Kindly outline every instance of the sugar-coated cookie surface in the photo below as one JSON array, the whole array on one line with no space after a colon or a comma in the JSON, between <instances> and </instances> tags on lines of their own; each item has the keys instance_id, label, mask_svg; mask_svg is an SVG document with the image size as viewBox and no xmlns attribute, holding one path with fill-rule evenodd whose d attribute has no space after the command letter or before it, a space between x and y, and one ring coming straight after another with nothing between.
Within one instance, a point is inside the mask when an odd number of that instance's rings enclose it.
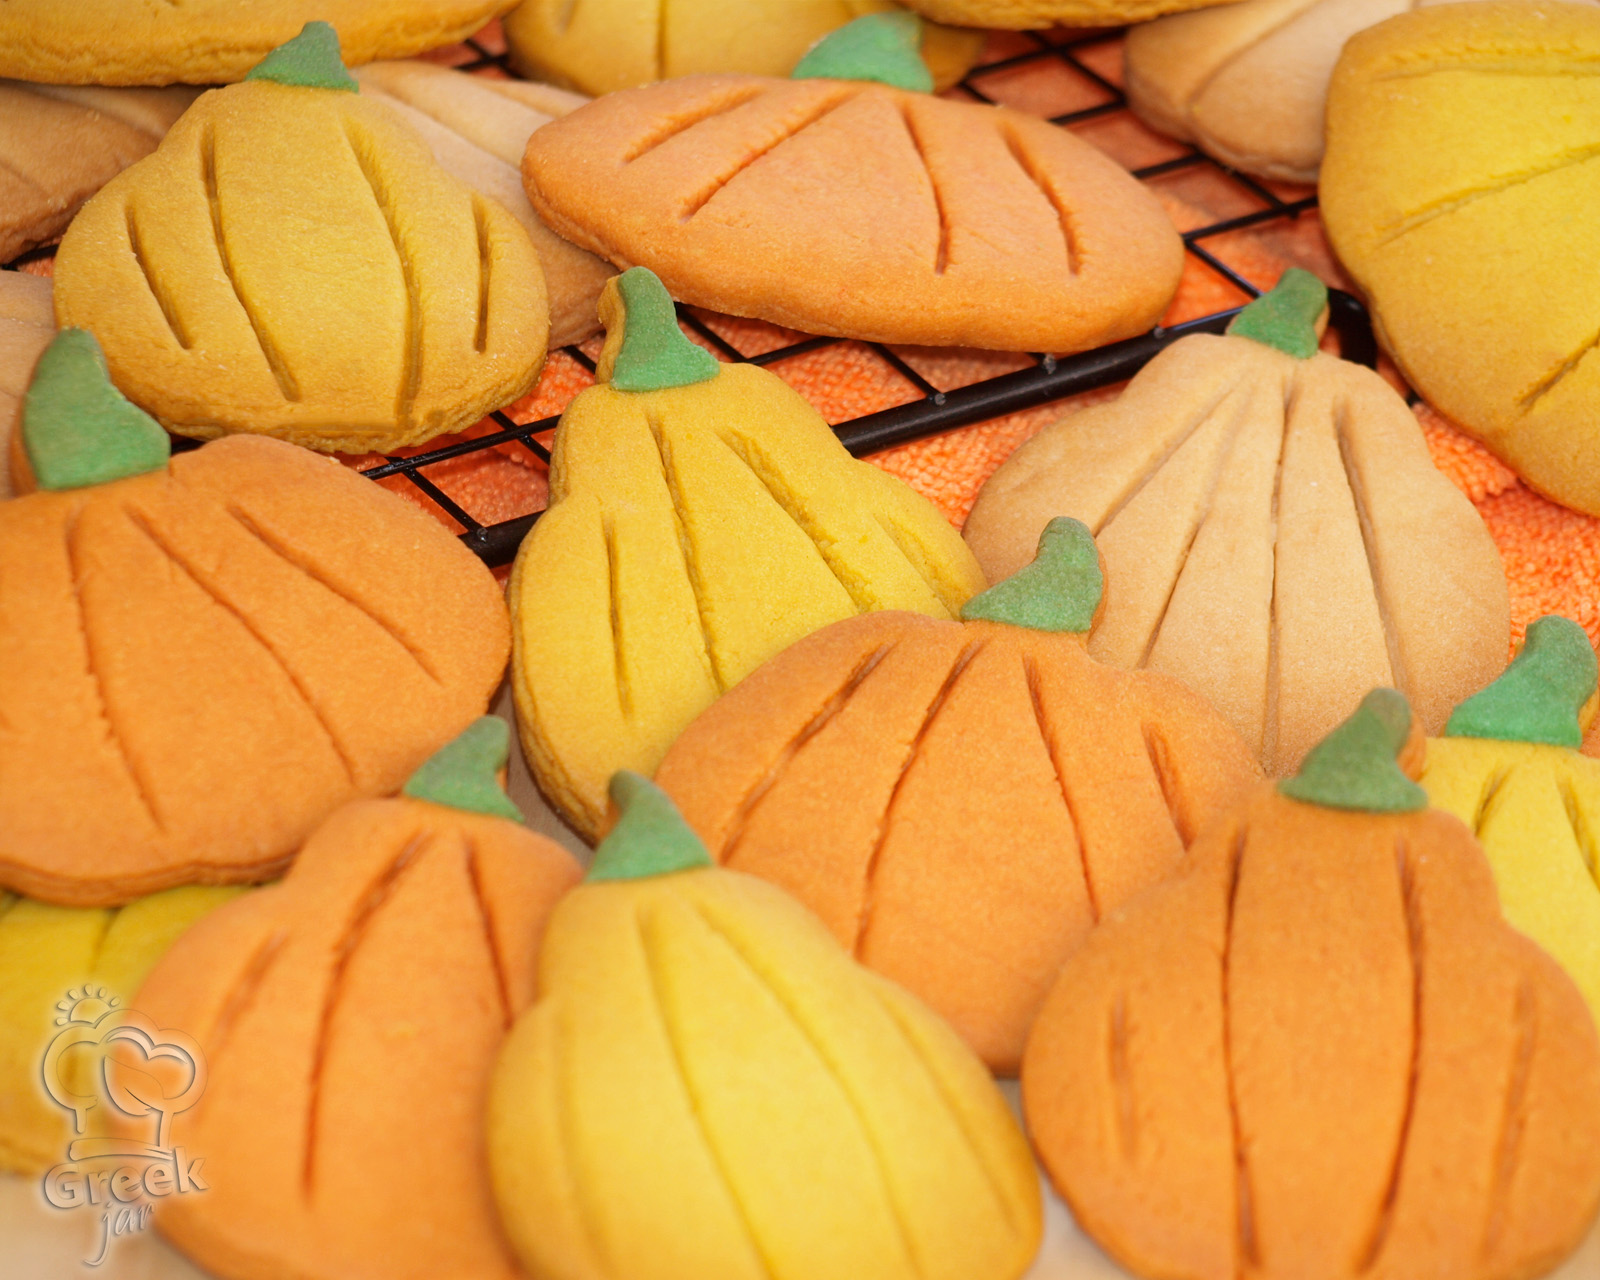
<instances>
[{"instance_id":1,"label":"sugar-coated cookie surface","mask_svg":"<svg viewBox=\"0 0 1600 1280\"><path fill-rule=\"evenodd\" d=\"M434 1280L445 1275L510 1280L520 1274L494 1221L481 1125L490 1067L507 1028L533 997L534 962L550 907L581 874L569 854L513 821L416 798L346 804L316 830L284 881L229 905L184 936L141 986L135 1006L159 1026L180 1029L200 1044L208 1076L201 1101L174 1120L173 1142L205 1155L210 1191L162 1200L155 1216L162 1232L207 1271L230 1280L289 1275L301 1280Z\"/></svg>"},{"instance_id":2,"label":"sugar-coated cookie surface","mask_svg":"<svg viewBox=\"0 0 1600 1280\"><path fill-rule=\"evenodd\" d=\"M1544 1275L1583 1240L1600 1199L1600 1042L1577 989L1554 961L1502 919L1485 857L1460 821L1436 810L1372 813L1300 802L1264 785L1254 798L1199 839L1184 870L1096 930L1066 965L1036 1024L1023 1067L1024 1110L1038 1152L1081 1225L1121 1264L1138 1275L1216 1280L1239 1276L1491 1280Z\"/></svg>"},{"instance_id":3,"label":"sugar-coated cookie surface","mask_svg":"<svg viewBox=\"0 0 1600 1280\"><path fill-rule=\"evenodd\" d=\"M937 21L958 25L1012 29L1040 29L1058 25L1091 27L1112 26L1141 22L1166 14L1227 2L1223 0L904 0L907 6Z\"/></svg>"},{"instance_id":4,"label":"sugar-coated cookie surface","mask_svg":"<svg viewBox=\"0 0 1600 1280\"><path fill-rule=\"evenodd\" d=\"M184 0L182 4L121 0L8 0L0 8L0 75L51 83L97 85L162 85L177 82L204 85L240 80L271 49L294 37L309 20L325 20L337 30L349 64L408 56L470 36L492 17L512 7L516 0L431 0L423 5L397 0Z\"/></svg>"},{"instance_id":5,"label":"sugar-coated cookie surface","mask_svg":"<svg viewBox=\"0 0 1600 1280\"><path fill-rule=\"evenodd\" d=\"M432 750L483 710L503 670L509 644L506 612L493 576L432 517L332 462L280 441L236 436L175 457L161 470L88 489L35 493L0 505L0 737L0 884L53 902L110 905L174 884L260 879L277 871L325 813L352 796L391 792Z\"/></svg>"},{"instance_id":6,"label":"sugar-coated cookie surface","mask_svg":"<svg viewBox=\"0 0 1600 1280\"><path fill-rule=\"evenodd\" d=\"M872 1277L876 1280L1009 1280L1023 1274L1039 1245L1039 1182L1026 1142L987 1072L944 1024L898 987L858 967L811 914L781 891L752 877L716 868L658 791L636 776L637 793L615 788L622 814L584 882L556 907L539 956L538 1000L514 1025L497 1062L486 1116L493 1186L507 1235L531 1274L574 1280L648 1280Z\"/></svg>"},{"instance_id":7,"label":"sugar-coated cookie surface","mask_svg":"<svg viewBox=\"0 0 1600 1280\"><path fill-rule=\"evenodd\" d=\"M522 172L534 208L560 234L620 264L650 266L680 299L736 315L756 317L810 332L885 341L1016 350L1076 351L1135 334L1155 323L1175 291L1182 270L1182 244L1154 196L1095 147L1034 116L858 81L709 75L688 77L609 95L537 132L529 145Z\"/></svg>"},{"instance_id":8,"label":"sugar-coated cookie surface","mask_svg":"<svg viewBox=\"0 0 1600 1280\"><path fill-rule=\"evenodd\" d=\"M871 609L903 609L949 618L985 583L970 552L936 509L902 482L848 455L817 410L773 374L750 364L720 364L681 335L661 285L641 269L607 285L607 351L599 366L600 382L575 398L561 419L552 449L549 507L520 547L509 589L515 640L513 679L522 744L542 790L581 832L593 838L604 826L606 782L619 767L652 772L673 739L703 708L778 651L821 626ZM658 324L647 332L637 308L649 305ZM623 283L651 285L624 303Z\"/></svg>"},{"instance_id":9,"label":"sugar-coated cookie surface","mask_svg":"<svg viewBox=\"0 0 1600 1280\"><path fill-rule=\"evenodd\" d=\"M1026 442L983 486L964 532L988 575L1002 578L1024 562L1043 525L1056 514L1074 515L1094 529L1111 581L1106 619L1090 641L1090 655L1117 666L1141 666L1175 675L1215 704L1273 773L1285 773L1375 685L1396 685L1407 694L1427 732L1438 732L1455 702L1493 678L1504 665L1510 628L1507 586L1496 547L1473 505L1432 465L1418 422L1404 402L1376 373L1323 353L1299 357L1235 334L1185 336L1150 362L1118 400L1071 415Z\"/></svg>"},{"instance_id":10,"label":"sugar-coated cookie surface","mask_svg":"<svg viewBox=\"0 0 1600 1280\"><path fill-rule=\"evenodd\" d=\"M1330 87L1320 207L1331 244L1371 302L1378 336L1410 382L1433 407L1483 442L1533 487L1566 505L1600 514L1600 308L1588 284L1600 271L1600 159L1600 8L1584 3L1479 3L1425 8L1363 32L1348 43Z\"/></svg>"},{"instance_id":11,"label":"sugar-coated cookie surface","mask_svg":"<svg viewBox=\"0 0 1600 1280\"><path fill-rule=\"evenodd\" d=\"M598 329L596 307L600 290L616 269L553 233L535 216L520 182L520 162L529 137L535 130L584 104L589 99L551 86L468 74L422 60L375 62L359 68L354 73L365 95L390 105L421 135L442 168L505 207L520 222L535 247L543 271L550 312L550 347L579 343Z\"/></svg>"},{"instance_id":12,"label":"sugar-coated cookie surface","mask_svg":"<svg viewBox=\"0 0 1600 1280\"><path fill-rule=\"evenodd\" d=\"M531 388L542 366L549 324L542 272L529 236L506 209L439 168L421 140L385 105L364 99L338 62L336 46L324 46L328 84L348 83L348 89L256 78L203 96L150 156L124 172L86 204L65 235L54 264L57 321L90 329L102 343L117 386L171 430L206 439L234 431L273 434L320 449L387 450L469 425ZM307 49L315 24L272 59Z\"/></svg>"},{"instance_id":13,"label":"sugar-coated cookie surface","mask_svg":"<svg viewBox=\"0 0 1600 1280\"><path fill-rule=\"evenodd\" d=\"M784 650L707 709L672 745L656 776L721 864L770 880L802 900L862 963L905 987L946 1020L994 1070L1015 1073L1030 1025L1062 962L1097 921L1173 870L1198 832L1241 798L1260 774L1248 748L1212 707L1170 678L1101 667L1082 648L1100 592L1084 615L1068 629L1039 630L1003 610L995 620L961 624L902 613L874 613L836 623ZM993 615L983 607L1017 578L970 600L963 616ZM1090 570L1095 568L1093 543L1079 524Z\"/></svg>"},{"instance_id":14,"label":"sugar-coated cookie surface","mask_svg":"<svg viewBox=\"0 0 1600 1280\"><path fill-rule=\"evenodd\" d=\"M678 0L670 5L653 0L526 0L506 16L504 24L512 65L525 74L597 95L688 74L731 72L786 76L810 45L834 29L864 14L896 11L893 0ZM922 35L922 53L940 89L960 80L981 52L983 33L929 24Z\"/></svg>"}]
</instances>

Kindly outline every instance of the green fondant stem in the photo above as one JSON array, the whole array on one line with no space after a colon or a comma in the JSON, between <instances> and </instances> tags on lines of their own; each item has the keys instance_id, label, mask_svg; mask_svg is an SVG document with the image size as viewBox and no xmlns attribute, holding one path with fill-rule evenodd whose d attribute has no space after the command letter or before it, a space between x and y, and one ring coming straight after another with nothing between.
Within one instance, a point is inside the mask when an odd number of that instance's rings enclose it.
<instances>
[{"instance_id":1,"label":"green fondant stem","mask_svg":"<svg viewBox=\"0 0 1600 1280\"><path fill-rule=\"evenodd\" d=\"M359 93L359 85L343 64L337 31L326 21L312 21L305 24L299 34L270 52L246 74L245 80L264 80L286 85Z\"/></svg>"},{"instance_id":2,"label":"green fondant stem","mask_svg":"<svg viewBox=\"0 0 1600 1280\"><path fill-rule=\"evenodd\" d=\"M1296 775L1278 782L1279 793L1299 801L1329 808L1384 813L1413 812L1427 807L1427 793L1402 771L1396 760L1408 741L1412 718L1408 703L1398 691L1379 688L1368 694L1355 712L1309 752Z\"/></svg>"},{"instance_id":3,"label":"green fondant stem","mask_svg":"<svg viewBox=\"0 0 1600 1280\"><path fill-rule=\"evenodd\" d=\"M1083 634L1090 631L1104 592L1104 578L1096 545L1088 527L1074 518L1056 517L1049 522L1040 536L1035 560L1011 577L968 600L960 612L963 621L988 620L1037 630Z\"/></svg>"},{"instance_id":4,"label":"green fondant stem","mask_svg":"<svg viewBox=\"0 0 1600 1280\"><path fill-rule=\"evenodd\" d=\"M670 797L648 778L630 771L620 771L611 778L609 793L620 812L618 822L598 847L585 880L589 881L630 880L713 866L705 845L685 822Z\"/></svg>"},{"instance_id":5,"label":"green fondant stem","mask_svg":"<svg viewBox=\"0 0 1600 1280\"><path fill-rule=\"evenodd\" d=\"M483 715L421 765L402 789L404 795L453 808L522 822L523 816L502 790L497 776L509 759L509 725L497 717Z\"/></svg>"},{"instance_id":6,"label":"green fondant stem","mask_svg":"<svg viewBox=\"0 0 1600 1280\"><path fill-rule=\"evenodd\" d=\"M1244 308L1228 327L1228 334L1251 339L1300 359L1308 359L1318 352L1316 322L1328 305L1327 288L1318 277L1300 268L1290 268L1283 273L1275 287Z\"/></svg>"},{"instance_id":7,"label":"green fondant stem","mask_svg":"<svg viewBox=\"0 0 1600 1280\"><path fill-rule=\"evenodd\" d=\"M1597 659L1587 634L1576 622L1550 614L1529 624L1523 646L1506 671L1495 681L1457 707L1447 723L1444 735L1550 744L1577 748L1584 738L1579 714L1597 689Z\"/></svg>"},{"instance_id":8,"label":"green fondant stem","mask_svg":"<svg viewBox=\"0 0 1600 1280\"><path fill-rule=\"evenodd\" d=\"M688 339L679 327L672 298L657 276L646 268L635 266L607 283L600 302L601 319L609 331L599 366L599 375L617 390L638 392L659 390L709 381L717 376L721 367L714 356Z\"/></svg>"},{"instance_id":9,"label":"green fondant stem","mask_svg":"<svg viewBox=\"0 0 1600 1280\"><path fill-rule=\"evenodd\" d=\"M796 64L791 79L817 78L874 81L916 92L931 92L934 84L931 72L921 55L922 24L917 15L902 10L868 14L840 27L820 39Z\"/></svg>"}]
</instances>

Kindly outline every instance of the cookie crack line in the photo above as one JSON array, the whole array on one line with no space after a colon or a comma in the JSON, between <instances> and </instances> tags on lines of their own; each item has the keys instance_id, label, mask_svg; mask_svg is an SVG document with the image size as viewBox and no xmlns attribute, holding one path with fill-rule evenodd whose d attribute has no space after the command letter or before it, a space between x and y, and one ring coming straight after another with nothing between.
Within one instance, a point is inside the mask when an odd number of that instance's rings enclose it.
<instances>
[{"instance_id":1,"label":"cookie crack line","mask_svg":"<svg viewBox=\"0 0 1600 1280\"><path fill-rule=\"evenodd\" d=\"M642 907L635 924L652 996L675 1072L703 1146L716 1170L726 1196L747 1236L752 1251L769 1280L773 1280L777 1272L738 1189L738 1185L703 1115L703 1104L692 1082L678 1027L669 1013L661 971L662 965L650 937L652 930ZM731 950L733 945L720 931L711 926L703 912L696 911L694 916Z\"/></svg>"},{"instance_id":2,"label":"cookie crack line","mask_svg":"<svg viewBox=\"0 0 1600 1280\"><path fill-rule=\"evenodd\" d=\"M163 317L172 336L184 351L192 349L193 343L181 321L172 300L165 289L159 285L152 273L144 252L142 239L138 228L133 205L131 201L125 207L125 220L131 255Z\"/></svg>"},{"instance_id":3,"label":"cookie crack line","mask_svg":"<svg viewBox=\"0 0 1600 1280\"><path fill-rule=\"evenodd\" d=\"M1233 1059L1231 995L1232 946L1239 884L1242 877L1247 831L1242 825L1235 836L1226 901L1221 969L1222 987L1222 1046L1234 1150L1236 1219L1235 1236L1237 1253L1235 1271L1241 1273L1259 1269L1260 1259L1253 1215L1253 1199L1247 1150L1243 1137ZM1237 1265L1241 1258L1245 1266Z\"/></svg>"},{"instance_id":4,"label":"cookie crack line","mask_svg":"<svg viewBox=\"0 0 1600 1280\"><path fill-rule=\"evenodd\" d=\"M1502 790L1517 766L1508 765L1497 769L1486 776L1471 824L1474 836L1481 842L1484 837L1484 831L1493 813L1493 808Z\"/></svg>"},{"instance_id":5,"label":"cookie crack line","mask_svg":"<svg viewBox=\"0 0 1600 1280\"><path fill-rule=\"evenodd\" d=\"M765 797L781 778L800 751L843 711L870 675L895 648L895 644L883 644L857 663L840 686L807 721L793 738L782 747L770 766L747 793L736 808L718 861L726 865L732 863L754 813Z\"/></svg>"},{"instance_id":6,"label":"cookie crack line","mask_svg":"<svg viewBox=\"0 0 1600 1280\"><path fill-rule=\"evenodd\" d=\"M815 105L796 122L774 139L749 153L730 171L715 178L687 201L680 212L680 222L688 223L720 192L772 151L800 134L857 97L860 91L859 86L834 94Z\"/></svg>"},{"instance_id":7,"label":"cookie crack line","mask_svg":"<svg viewBox=\"0 0 1600 1280\"><path fill-rule=\"evenodd\" d=\"M126 506L123 511L132 526L142 533L170 564L191 581L200 592L224 613L232 616L280 670L309 713L323 731L349 782L356 783L356 769L352 757L304 683L285 658L241 608L204 580L189 561L177 552L144 514Z\"/></svg>"},{"instance_id":8,"label":"cookie crack line","mask_svg":"<svg viewBox=\"0 0 1600 1280\"><path fill-rule=\"evenodd\" d=\"M0 153L0 171L9 175L38 194L48 196L48 193L44 187L28 174L7 160L4 155Z\"/></svg>"},{"instance_id":9,"label":"cookie crack line","mask_svg":"<svg viewBox=\"0 0 1600 1280\"><path fill-rule=\"evenodd\" d=\"M1576 789L1570 776L1558 774L1556 784L1580 858L1596 888L1600 891L1600 858L1586 818L1578 800Z\"/></svg>"},{"instance_id":10,"label":"cookie crack line","mask_svg":"<svg viewBox=\"0 0 1600 1280\"><path fill-rule=\"evenodd\" d=\"M209 1068L213 1072L231 1042L233 1032L239 1021L253 1004L288 937L288 929L280 926L267 934L250 954L211 1027L205 1047Z\"/></svg>"},{"instance_id":11,"label":"cookie crack line","mask_svg":"<svg viewBox=\"0 0 1600 1280\"><path fill-rule=\"evenodd\" d=\"M481 923L487 957L493 976L504 1029L509 1031L514 1019L514 1014L505 962L498 945L495 919L483 887L478 846L468 838L464 843L464 868L472 899Z\"/></svg>"},{"instance_id":12,"label":"cookie crack line","mask_svg":"<svg viewBox=\"0 0 1600 1280\"><path fill-rule=\"evenodd\" d=\"M950 218L940 189L929 161L926 149L913 117L909 100L900 104L900 117L909 141L923 169L930 188L938 230L938 237L933 264L933 273L937 276L944 276L948 265L951 234Z\"/></svg>"},{"instance_id":13,"label":"cookie crack line","mask_svg":"<svg viewBox=\"0 0 1600 1280\"><path fill-rule=\"evenodd\" d=\"M851 950L853 956L860 960L872 923L876 877L891 829L897 803L908 777L919 758L926 739L965 671L987 646L986 641L968 643L960 652L928 707L918 730L910 743L894 785L891 789L863 875L862 902Z\"/></svg>"},{"instance_id":14,"label":"cookie crack line","mask_svg":"<svg viewBox=\"0 0 1600 1280\"><path fill-rule=\"evenodd\" d=\"M1024 681L1039 735L1058 788L1073 837L1076 855L1092 923L1099 924L1101 909L1091 873L1081 825L1071 797L1070 789L1055 753L1053 730L1045 710L1041 679L1036 662L1031 653L1023 656Z\"/></svg>"},{"instance_id":15,"label":"cookie crack line","mask_svg":"<svg viewBox=\"0 0 1600 1280\"><path fill-rule=\"evenodd\" d=\"M343 934L334 948L333 966L325 989L312 1053L304 1134L301 1185L303 1199L309 1203L315 1190L315 1171L322 1077L334 1018L343 996L344 983L350 959L364 938L378 912L393 895L402 877L434 841L431 835L418 830L369 886L346 925Z\"/></svg>"},{"instance_id":16,"label":"cookie crack line","mask_svg":"<svg viewBox=\"0 0 1600 1280\"><path fill-rule=\"evenodd\" d=\"M1002 136L1010 155L1030 183L1036 188L1056 217L1062 238L1068 275L1078 276L1081 265L1076 235L1072 223L1072 215L1066 204L1055 192L1048 180L1044 169L1027 150L1014 127L1008 124L1002 128Z\"/></svg>"},{"instance_id":17,"label":"cookie crack line","mask_svg":"<svg viewBox=\"0 0 1600 1280\"><path fill-rule=\"evenodd\" d=\"M1364 484L1350 445L1351 417L1347 403L1342 397L1335 409L1333 428L1342 468L1351 497L1373 594L1374 604L1383 630L1391 678L1396 689L1409 696L1412 685L1410 673L1403 664L1399 630L1384 589L1376 540L1376 530Z\"/></svg>"},{"instance_id":18,"label":"cookie crack line","mask_svg":"<svg viewBox=\"0 0 1600 1280\"><path fill-rule=\"evenodd\" d=\"M703 658L707 672L720 697L731 685L720 670L705 604L705 586L700 569L697 550L683 515L687 505L671 456L671 449L662 420L649 410L644 410L644 417L648 433L656 449L663 479L668 491L669 508L676 534L686 578L692 594L701 637Z\"/></svg>"},{"instance_id":19,"label":"cookie crack line","mask_svg":"<svg viewBox=\"0 0 1600 1280\"><path fill-rule=\"evenodd\" d=\"M1181 846L1187 848L1192 833L1186 833L1180 818L1181 801L1178 784L1172 774L1170 747L1156 724L1144 723L1140 726L1141 737L1146 755L1170 822Z\"/></svg>"},{"instance_id":20,"label":"cookie crack line","mask_svg":"<svg viewBox=\"0 0 1600 1280\"><path fill-rule=\"evenodd\" d=\"M1527 1124L1527 1092L1537 1040L1538 1024L1537 996L1531 979L1525 973L1518 984L1514 1016L1517 1030L1511 1060L1506 1094L1503 1103L1492 1185L1488 1199L1489 1211L1480 1248L1480 1258L1492 1258L1507 1224L1509 1191L1517 1169L1522 1136Z\"/></svg>"},{"instance_id":21,"label":"cookie crack line","mask_svg":"<svg viewBox=\"0 0 1600 1280\"><path fill-rule=\"evenodd\" d=\"M726 97L713 99L710 109L678 119L674 119L647 133L622 154L623 165L632 164L672 139L698 125L737 109L762 96L765 91L761 85L730 86Z\"/></svg>"},{"instance_id":22,"label":"cookie crack line","mask_svg":"<svg viewBox=\"0 0 1600 1280\"><path fill-rule=\"evenodd\" d=\"M1116 1102L1116 1126L1119 1150L1125 1163L1131 1166L1135 1163L1138 1149L1138 1125L1128 1048L1129 1036L1127 1009L1128 996L1126 991L1119 991L1110 1012L1107 1043L1108 1069Z\"/></svg>"},{"instance_id":23,"label":"cookie crack line","mask_svg":"<svg viewBox=\"0 0 1600 1280\"><path fill-rule=\"evenodd\" d=\"M1306 0L1308 1L1273 23L1269 27L1226 55L1210 72L1203 76L1181 105L1189 122L1193 122L1196 105L1218 78L1232 68L1237 61L1283 31L1311 11L1319 6L1322 0Z\"/></svg>"},{"instance_id":24,"label":"cookie crack line","mask_svg":"<svg viewBox=\"0 0 1600 1280\"><path fill-rule=\"evenodd\" d=\"M488 221L489 215L485 200L475 193L472 198L472 207L479 267L477 311L473 345L476 352L482 354L487 351L491 289L492 251Z\"/></svg>"},{"instance_id":25,"label":"cookie crack line","mask_svg":"<svg viewBox=\"0 0 1600 1280\"><path fill-rule=\"evenodd\" d=\"M939 601L950 619L957 619L967 597L959 587L954 586L931 564L919 563L908 548L908 545L925 551L915 535L904 530L896 521L880 512L873 512L874 519L899 552L916 577L922 581Z\"/></svg>"},{"instance_id":26,"label":"cookie crack line","mask_svg":"<svg viewBox=\"0 0 1600 1280\"><path fill-rule=\"evenodd\" d=\"M209 211L214 243L221 268L254 335L263 358L285 402L294 403L301 401L301 392L287 362L252 307L238 278L227 245L223 223L216 169L215 144L215 126L208 124L202 133L200 141L202 182Z\"/></svg>"},{"instance_id":27,"label":"cookie crack line","mask_svg":"<svg viewBox=\"0 0 1600 1280\"><path fill-rule=\"evenodd\" d=\"M1524 415L1531 414L1539 402L1555 390L1559 384L1579 367L1587 357L1600 350L1600 331L1595 336L1584 344L1571 356L1558 365L1554 371L1536 384L1530 392L1518 399Z\"/></svg>"},{"instance_id":28,"label":"cookie crack line","mask_svg":"<svg viewBox=\"0 0 1600 1280\"><path fill-rule=\"evenodd\" d=\"M613 663L613 677L617 688L619 710L624 721L632 720L633 708L632 690L627 676L623 640L623 594L621 590L618 563L619 546L612 517L602 514L601 519L602 548L606 558L609 621Z\"/></svg>"}]
</instances>

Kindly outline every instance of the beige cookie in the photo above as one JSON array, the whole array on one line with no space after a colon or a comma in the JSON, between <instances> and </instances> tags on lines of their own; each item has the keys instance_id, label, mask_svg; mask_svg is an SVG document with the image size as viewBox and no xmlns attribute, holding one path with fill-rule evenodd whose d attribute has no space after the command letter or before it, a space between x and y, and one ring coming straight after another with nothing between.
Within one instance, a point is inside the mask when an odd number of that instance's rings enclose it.
<instances>
[{"instance_id":1,"label":"beige cookie","mask_svg":"<svg viewBox=\"0 0 1600 1280\"><path fill-rule=\"evenodd\" d=\"M870 82L715 75L690 77L608 95L539 131L530 141L522 172L534 208L559 233L621 265L648 265L680 300L811 332L882 341L1013 350L1078 351L1141 332L1158 320L1180 279L1183 254L1178 236L1153 195L1096 148L1039 118L987 105L951 101Z\"/></svg>"},{"instance_id":2,"label":"beige cookie","mask_svg":"<svg viewBox=\"0 0 1600 1280\"><path fill-rule=\"evenodd\" d=\"M402 58L465 38L516 0L430 0L425 4L386 0L7 0L0 4L0 75L50 83L112 85L216 84L237 81L275 47L296 36L308 21L326 21L336 29L350 66L383 58Z\"/></svg>"},{"instance_id":3,"label":"beige cookie","mask_svg":"<svg viewBox=\"0 0 1600 1280\"><path fill-rule=\"evenodd\" d=\"M1041 29L1057 25L1091 27L1114 26L1145 21L1162 15L1227 2L1223 0L903 0L907 6L936 21L959 25L1013 29Z\"/></svg>"},{"instance_id":4,"label":"beige cookie","mask_svg":"<svg viewBox=\"0 0 1600 1280\"><path fill-rule=\"evenodd\" d=\"M23 397L39 357L55 333L51 299L51 288L49 279L15 271L0 271L0 498L10 498L14 492L10 463L10 439L19 426Z\"/></svg>"},{"instance_id":5,"label":"beige cookie","mask_svg":"<svg viewBox=\"0 0 1600 1280\"><path fill-rule=\"evenodd\" d=\"M143 89L80 88L0 80L0 261L5 261L59 236L82 203L125 167L150 153L199 92L189 88Z\"/></svg>"},{"instance_id":6,"label":"beige cookie","mask_svg":"<svg viewBox=\"0 0 1600 1280\"><path fill-rule=\"evenodd\" d=\"M891 0L679 0L670 6L657 0L524 0L503 22L513 65L526 74L598 95L663 79L699 73L735 72L779 76L788 75L810 45L835 28L864 14L896 10ZM939 89L960 81L983 49L983 33L931 25L923 32L922 51Z\"/></svg>"},{"instance_id":7,"label":"beige cookie","mask_svg":"<svg viewBox=\"0 0 1600 1280\"><path fill-rule=\"evenodd\" d=\"M616 271L609 264L551 232L534 213L521 186L519 167L528 139L535 130L583 105L588 98L546 85L466 74L420 60L375 62L356 71L363 95L385 103L397 110L430 147L435 159L446 171L503 205L523 225L535 247L544 272L551 316L550 346L578 343L598 331L597 299L604 284Z\"/></svg>"},{"instance_id":8,"label":"beige cookie","mask_svg":"<svg viewBox=\"0 0 1600 1280\"><path fill-rule=\"evenodd\" d=\"M1112 665L1149 668L1175 675L1217 705L1274 774L1287 771L1375 685L1404 690L1426 731L1437 733L1456 702L1498 674L1508 656L1509 608L1505 578L1494 543L1472 504L1433 467L1417 419L1377 374L1324 353L1299 356L1236 334L1186 336L1149 363L1118 400L1073 415L1047 428L1017 451L983 487L964 533L990 578L1004 578L1026 562L1043 526L1057 514L1080 518L1095 532L1111 581L1105 620L1090 642L1090 654Z\"/></svg>"}]
</instances>

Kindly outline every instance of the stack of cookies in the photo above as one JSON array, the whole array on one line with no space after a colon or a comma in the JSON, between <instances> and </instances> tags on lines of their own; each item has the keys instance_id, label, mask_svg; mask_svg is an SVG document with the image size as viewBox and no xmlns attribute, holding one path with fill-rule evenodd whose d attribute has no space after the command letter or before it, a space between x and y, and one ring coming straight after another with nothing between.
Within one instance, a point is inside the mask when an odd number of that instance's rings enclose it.
<instances>
[{"instance_id":1,"label":"stack of cookies","mask_svg":"<svg viewBox=\"0 0 1600 1280\"><path fill-rule=\"evenodd\" d=\"M1582 749L1600 699L1593 635L1527 600L1481 496L1452 485L1418 413L1444 415L1554 502L1600 515L1600 317L1580 283L1600 268L1600 10L1587 0L1489 0L1416 10L1315 0L811 0L798 4L344 0L132 6L0 5L1 256L0 383L0 1166L23 1275L70 1273L89 1219L103 1275L327 1280L589 1280L1374 1276L1587 1280L1600 1255L1600 786ZM1254 175L1284 208L1318 181L1328 243L1192 334L1170 334L1192 267L1185 209L1080 134L958 83L978 63L1003 76L1019 32L1128 24L1126 94L1141 119ZM893 359L1143 361L1131 380L1054 421L1039 416L962 483L963 525L888 467L852 458L814 401L691 315L888 349ZM502 581L453 534L454 499L430 484L431 510L361 476L353 464L529 419L561 410L536 472L543 508ZM1387 360L1372 370L1327 332L1331 285L1360 290ZM464 72L448 50L480 29L506 53Z\"/></svg>"}]
</instances>

